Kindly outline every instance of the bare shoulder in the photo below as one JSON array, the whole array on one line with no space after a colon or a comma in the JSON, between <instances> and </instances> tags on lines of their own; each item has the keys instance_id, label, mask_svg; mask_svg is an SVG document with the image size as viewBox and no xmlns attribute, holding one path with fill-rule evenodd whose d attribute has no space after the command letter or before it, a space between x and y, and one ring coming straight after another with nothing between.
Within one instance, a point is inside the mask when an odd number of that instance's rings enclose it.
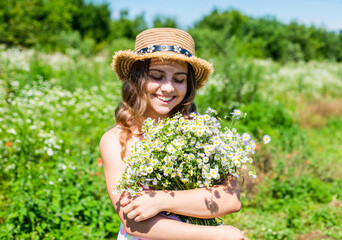
<instances>
[{"instance_id":1,"label":"bare shoulder","mask_svg":"<svg viewBox=\"0 0 342 240\"><path fill-rule=\"evenodd\" d=\"M103 162L103 166L106 182L108 192L110 192L116 184L118 180L121 176L124 170L124 163L121 156L121 145L119 140L121 129L115 126L104 134L101 139L100 144L100 149L101 155Z\"/></svg>"},{"instance_id":2,"label":"bare shoulder","mask_svg":"<svg viewBox=\"0 0 342 240\"><path fill-rule=\"evenodd\" d=\"M100 143L100 147L102 144L106 144L108 142L112 142L114 140L118 141L120 133L122 130L117 126L115 126L109 130L105 133L104 134L101 139Z\"/></svg>"},{"instance_id":3,"label":"bare shoulder","mask_svg":"<svg viewBox=\"0 0 342 240\"><path fill-rule=\"evenodd\" d=\"M116 126L106 132L102 137L100 143L100 150L104 163L110 161L118 160L118 157L121 161L120 153L121 151L121 147L119 139L121 130L119 127Z\"/></svg>"}]
</instances>

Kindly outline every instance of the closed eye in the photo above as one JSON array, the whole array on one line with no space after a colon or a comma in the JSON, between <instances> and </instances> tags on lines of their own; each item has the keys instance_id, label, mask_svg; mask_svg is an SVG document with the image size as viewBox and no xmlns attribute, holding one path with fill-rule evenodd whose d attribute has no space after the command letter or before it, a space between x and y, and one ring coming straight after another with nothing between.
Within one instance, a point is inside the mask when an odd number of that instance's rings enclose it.
<instances>
[{"instance_id":1,"label":"closed eye","mask_svg":"<svg viewBox=\"0 0 342 240\"><path fill-rule=\"evenodd\" d=\"M162 76L150 75L148 76L154 80L158 81L162 79L164 77Z\"/></svg>"},{"instance_id":2,"label":"closed eye","mask_svg":"<svg viewBox=\"0 0 342 240\"><path fill-rule=\"evenodd\" d=\"M181 79L175 79L173 80L177 83L182 83L186 80L183 78Z\"/></svg>"},{"instance_id":3,"label":"closed eye","mask_svg":"<svg viewBox=\"0 0 342 240\"><path fill-rule=\"evenodd\" d=\"M180 73L176 73L174 76L174 81L177 83L184 83L182 82L186 81L187 77L187 74L183 72L178 72Z\"/></svg>"}]
</instances>

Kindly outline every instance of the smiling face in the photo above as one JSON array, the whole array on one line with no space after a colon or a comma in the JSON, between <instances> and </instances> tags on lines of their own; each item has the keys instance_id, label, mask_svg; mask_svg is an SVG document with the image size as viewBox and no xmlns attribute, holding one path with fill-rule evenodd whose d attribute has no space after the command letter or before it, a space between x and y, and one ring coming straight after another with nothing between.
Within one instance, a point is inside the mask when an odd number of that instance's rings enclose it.
<instances>
[{"instance_id":1,"label":"smiling face","mask_svg":"<svg viewBox=\"0 0 342 240\"><path fill-rule=\"evenodd\" d=\"M162 61L157 59L151 59L149 67L148 75L148 79L146 83L145 88L147 99L148 106L145 113L145 117L150 117L155 119L167 117L170 111L180 103L181 103L185 96L187 91L188 64L185 62L166 60Z\"/></svg>"}]
</instances>

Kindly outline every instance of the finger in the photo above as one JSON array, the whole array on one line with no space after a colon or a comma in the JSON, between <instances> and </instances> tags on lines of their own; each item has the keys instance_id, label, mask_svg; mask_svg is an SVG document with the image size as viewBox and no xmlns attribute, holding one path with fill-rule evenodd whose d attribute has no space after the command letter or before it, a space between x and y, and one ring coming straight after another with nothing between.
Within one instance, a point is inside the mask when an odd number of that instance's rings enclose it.
<instances>
[{"instance_id":1,"label":"finger","mask_svg":"<svg viewBox=\"0 0 342 240\"><path fill-rule=\"evenodd\" d=\"M134 210L130 212L127 214L127 217L130 219L134 219L134 221L136 217L137 218L139 216L140 212L136 210Z\"/></svg>"},{"instance_id":2,"label":"finger","mask_svg":"<svg viewBox=\"0 0 342 240\"><path fill-rule=\"evenodd\" d=\"M139 215L133 220L136 222L140 222L146 220L143 216Z\"/></svg>"},{"instance_id":3,"label":"finger","mask_svg":"<svg viewBox=\"0 0 342 240\"><path fill-rule=\"evenodd\" d=\"M123 197L120 201L120 204L123 206L125 206L130 203L131 203L132 199L131 197L125 196L127 197Z\"/></svg>"},{"instance_id":4,"label":"finger","mask_svg":"<svg viewBox=\"0 0 342 240\"><path fill-rule=\"evenodd\" d=\"M123 207L123 211L126 215L127 214L134 210L134 208L133 204L128 204Z\"/></svg>"},{"instance_id":5,"label":"finger","mask_svg":"<svg viewBox=\"0 0 342 240\"><path fill-rule=\"evenodd\" d=\"M148 215L144 210L143 212L138 210L139 209L135 209L135 213L136 212L138 213L136 217L134 219L135 222L140 222L148 219L154 216L155 215L152 215L148 213Z\"/></svg>"}]
</instances>

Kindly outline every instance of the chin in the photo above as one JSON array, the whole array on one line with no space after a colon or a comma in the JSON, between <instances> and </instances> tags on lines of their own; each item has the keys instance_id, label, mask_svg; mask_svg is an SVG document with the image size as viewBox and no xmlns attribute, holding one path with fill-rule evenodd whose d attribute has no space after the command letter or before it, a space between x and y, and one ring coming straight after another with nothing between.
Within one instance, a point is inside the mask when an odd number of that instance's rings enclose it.
<instances>
[{"instance_id":1,"label":"chin","mask_svg":"<svg viewBox=\"0 0 342 240\"><path fill-rule=\"evenodd\" d=\"M172 109L158 109L156 112L157 114L163 116L167 116L170 112Z\"/></svg>"},{"instance_id":2,"label":"chin","mask_svg":"<svg viewBox=\"0 0 342 240\"><path fill-rule=\"evenodd\" d=\"M156 119L159 118L163 118L167 117L172 109L168 108L153 108L153 110L148 112L147 115L148 116Z\"/></svg>"}]
</instances>

